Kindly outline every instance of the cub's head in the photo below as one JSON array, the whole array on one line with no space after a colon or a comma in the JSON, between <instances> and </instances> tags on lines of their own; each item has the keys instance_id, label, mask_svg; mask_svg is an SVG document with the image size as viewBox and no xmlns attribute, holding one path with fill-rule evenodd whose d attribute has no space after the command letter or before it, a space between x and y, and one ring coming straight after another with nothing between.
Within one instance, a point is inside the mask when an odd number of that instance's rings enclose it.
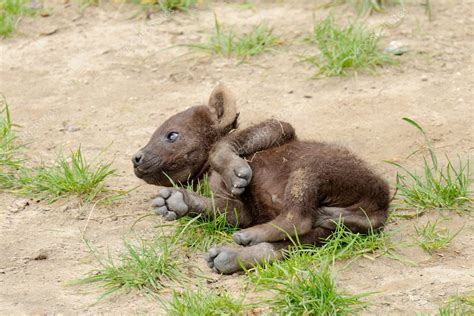
<instances>
[{"instance_id":1,"label":"cub's head","mask_svg":"<svg viewBox=\"0 0 474 316\"><path fill-rule=\"evenodd\" d=\"M214 143L221 137L236 127L238 115L236 108L235 99L229 90L224 86L220 84L212 92L207 106L194 106L167 119L153 134L147 145L138 151L132 158L135 175L150 184L167 186L171 185L170 178L174 183L185 182L195 178L206 168L209 152Z\"/></svg>"}]
</instances>

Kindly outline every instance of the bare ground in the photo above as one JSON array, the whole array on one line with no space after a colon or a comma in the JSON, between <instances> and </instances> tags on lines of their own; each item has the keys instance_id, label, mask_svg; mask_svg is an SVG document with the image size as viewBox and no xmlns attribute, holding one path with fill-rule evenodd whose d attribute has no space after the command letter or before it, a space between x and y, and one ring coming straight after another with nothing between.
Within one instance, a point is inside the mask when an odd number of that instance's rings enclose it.
<instances>
[{"instance_id":1,"label":"bare ground","mask_svg":"<svg viewBox=\"0 0 474 316\"><path fill-rule=\"evenodd\" d=\"M135 9L131 6L107 5L100 8L91 7L81 13L74 4L51 4L52 15L48 17L25 18L20 25L19 34L0 43L0 90L8 99L15 122L22 126L19 133L23 141L28 142L28 156L34 160L52 160L58 151L81 146L89 156L96 156L107 146L106 159L113 160L120 176L109 180L110 187L128 189L142 184L133 174L129 159L165 118L191 105L204 103L213 86L220 81L227 83L238 94L242 127L273 116L293 124L301 138L332 141L344 144L368 161L393 184L396 171L382 160L397 160L415 168L420 165L421 156L405 161L406 156L420 147L422 139L415 129L402 121L402 117L410 117L423 124L438 151L472 157L473 147L473 30L472 1L438 1L433 4L434 21L429 23L421 6L408 4L405 13L394 7L385 14L372 16L368 21L374 28L385 23L394 24L403 16L400 26L385 29L383 41L400 40L409 45L409 53L399 58L400 64L379 69L376 75L363 75L307 81L315 70L300 61L300 54L313 52L311 47L296 39L311 28L313 11L318 18L327 16L328 9L315 9L311 1L285 1L271 6L267 1L257 5L255 10L247 10L232 4L215 3L211 8L169 15L155 14L148 20L131 17ZM125 200L112 206L84 205L73 199L50 205L33 201L23 208L19 197L1 193L0 226L0 314L98 314L156 313L162 309L155 300L137 293L115 296L96 302L102 290L95 286L67 286L69 281L79 278L98 266L82 240L83 235L94 242L100 250L120 251L123 237L129 235L132 224L141 216L149 212L149 201L154 195L154 187L142 185ZM454 231L465 225L448 249L431 256L413 245L414 225L441 216L434 210L427 215L414 220L395 220L386 227L405 262L382 257L375 260L359 259L346 268L342 262L337 276L340 287L352 293L376 291L369 299L373 304L363 313L413 315L418 311L432 313L451 296L474 289L473 217L446 213L442 225ZM203 40L212 31L214 10L225 25L244 30L265 19L286 41L278 51L258 57L239 65L237 60L199 55L177 45ZM201 258L196 258L202 273L210 279L209 287L226 287L239 296L244 276L219 276L208 272ZM148 216L133 227L134 233L151 237L160 219ZM354 13L339 7L336 14L341 21ZM260 297L263 293L250 293L250 299Z\"/></svg>"}]
</instances>

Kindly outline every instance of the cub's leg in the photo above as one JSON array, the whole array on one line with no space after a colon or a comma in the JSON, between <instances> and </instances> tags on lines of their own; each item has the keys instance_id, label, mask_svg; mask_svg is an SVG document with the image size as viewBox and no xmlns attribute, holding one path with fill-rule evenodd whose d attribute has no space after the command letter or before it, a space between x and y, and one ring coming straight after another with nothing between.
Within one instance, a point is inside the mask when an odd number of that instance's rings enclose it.
<instances>
[{"instance_id":1,"label":"cub's leg","mask_svg":"<svg viewBox=\"0 0 474 316\"><path fill-rule=\"evenodd\" d=\"M251 225L252 219L244 204L237 198L229 194L225 189L221 187L222 180L218 174L212 174L209 178L209 184L214 194L213 199L205 197L181 188L161 187L156 198L152 202L152 206L156 214L164 217L165 220L171 221L187 215L197 215L201 214L205 216L214 216L219 215L218 212L226 212L226 219L229 224L244 227Z\"/></svg>"},{"instance_id":2,"label":"cub's leg","mask_svg":"<svg viewBox=\"0 0 474 316\"><path fill-rule=\"evenodd\" d=\"M242 267L249 268L264 262L272 262L277 260L281 260L284 256L284 251L292 243L289 241L282 241L278 242L263 242L249 247L227 246L214 248L210 249L206 258L208 265L214 272L226 274L230 274L242 270ZM322 244L323 240L331 234L331 230L320 227L313 229L305 235L299 237L301 244Z\"/></svg>"},{"instance_id":3,"label":"cub's leg","mask_svg":"<svg viewBox=\"0 0 474 316\"><path fill-rule=\"evenodd\" d=\"M263 224L257 225L234 233L233 240L238 244L244 246L255 245L264 242L272 242L286 240L288 236L303 235L307 233L312 229L313 221L311 217L304 214L301 210L295 209L294 211L290 210L277 216L275 219Z\"/></svg>"},{"instance_id":4,"label":"cub's leg","mask_svg":"<svg viewBox=\"0 0 474 316\"><path fill-rule=\"evenodd\" d=\"M333 230L336 228L336 223L340 222L351 231L355 233L367 233L371 231L375 231L383 228L385 222L388 216L388 211L384 208L378 209L368 203L364 203L367 205L357 205L346 208L324 206L319 208L317 212L316 220L314 226L323 227Z\"/></svg>"},{"instance_id":5,"label":"cub's leg","mask_svg":"<svg viewBox=\"0 0 474 316\"><path fill-rule=\"evenodd\" d=\"M238 130L226 136L215 145L210 155L210 164L213 170L217 171L222 177L228 191L235 195L241 195L250 182L252 177L252 171L248 163L242 157L251 155L259 151L279 146L296 138L294 129L290 124L275 120L268 120L243 130Z\"/></svg>"},{"instance_id":6,"label":"cub's leg","mask_svg":"<svg viewBox=\"0 0 474 316\"><path fill-rule=\"evenodd\" d=\"M314 180L314 177L310 169L303 168L299 168L291 172L286 186L284 196L284 204L281 210L277 210L278 216L269 222L248 228L235 233L233 238L236 243L244 246L253 245L263 242L271 242L284 240L291 236L297 235L301 236L309 232L314 226L313 209L317 208L317 195L318 187Z\"/></svg>"}]
</instances>

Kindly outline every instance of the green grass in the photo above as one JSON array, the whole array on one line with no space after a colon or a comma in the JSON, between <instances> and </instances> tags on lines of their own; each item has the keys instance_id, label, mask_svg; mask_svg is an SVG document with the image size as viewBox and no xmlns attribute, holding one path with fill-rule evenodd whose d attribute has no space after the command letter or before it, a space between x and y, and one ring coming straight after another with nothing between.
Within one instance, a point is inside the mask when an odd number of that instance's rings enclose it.
<instances>
[{"instance_id":1,"label":"green grass","mask_svg":"<svg viewBox=\"0 0 474 316\"><path fill-rule=\"evenodd\" d=\"M273 313L283 315L351 315L363 308L365 303L360 299L368 294L353 295L347 294L337 290L334 277L329 270L328 265L325 264L320 267L318 271L308 270L301 270L296 273L290 278L266 278L261 280L275 295L268 302L272 309Z\"/></svg>"},{"instance_id":2,"label":"green grass","mask_svg":"<svg viewBox=\"0 0 474 316\"><path fill-rule=\"evenodd\" d=\"M166 305L166 314L172 316L185 316L204 315L208 316L221 315L242 315L245 307L243 303L243 299L235 299L226 291L207 291L203 289L199 289L195 291L187 290L182 293L173 290L172 300Z\"/></svg>"},{"instance_id":3,"label":"green grass","mask_svg":"<svg viewBox=\"0 0 474 316\"><path fill-rule=\"evenodd\" d=\"M416 242L421 248L430 253L440 250L448 246L451 241L457 236L462 229L462 226L456 233L452 234L446 229L442 230L437 228L438 221L433 222L428 221L425 225L414 226L417 234Z\"/></svg>"},{"instance_id":4,"label":"green grass","mask_svg":"<svg viewBox=\"0 0 474 316\"><path fill-rule=\"evenodd\" d=\"M458 295L454 297L445 305L438 308L438 316L463 316L474 315L474 292L472 291L464 295Z\"/></svg>"},{"instance_id":5,"label":"green grass","mask_svg":"<svg viewBox=\"0 0 474 316\"><path fill-rule=\"evenodd\" d=\"M184 279L179 269L179 256L176 252L176 246L177 240L163 237L158 240L148 241L140 240L135 243L125 240L124 243L124 252L119 255L118 259L114 259L110 253L106 255L100 254L88 241L86 243L91 252L99 263L100 267L90 273L90 275L82 279L72 282L73 285L84 284L99 283L105 290L101 298L119 291L141 290L151 294L158 292L170 283L176 282Z\"/></svg>"},{"instance_id":6,"label":"green grass","mask_svg":"<svg viewBox=\"0 0 474 316\"><path fill-rule=\"evenodd\" d=\"M216 215L205 216L201 215L194 217L186 216L178 219L175 233L181 235L180 242L183 246L192 250L206 251L213 246L228 242L232 242L232 234L238 230L237 225L232 225L227 222L226 210L220 210L214 207L211 213ZM209 185L208 175L205 175L202 181L198 181L196 185L189 183L186 185L174 183L171 178L170 180L173 186L187 189L187 190L213 200L214 196Z\"/></svg>"},{"instance_id":7,"label":"green grass","mask_svg":"<svg viewBox=\"0 0 474 316\"><path fill-rule=\"evenodd\" d=\"M172 11L187 11L197 4L200 1L196 0L132 0L131 2L142 5L148 8L156 7L163 11L169 12Z\"/></svg>"},{"instance_id":8,"label":"green grass","mask_svg":"<svg viewBox=\"0 0 474 316\"><path fill-rule=\"evenodd\" d=\"M386 233L382 231L378 232L371 231L367 234L354 233L349 231L342 223L338 223L333 234L324 240L324 244L320 247L311 245L302 245L296 236L292 241L293 245L286 251L285 260L271 263L264 263L253 268L247 271L249 281L260 286L263 280L268 279L287 278L291 277L300 270L310 269L318 265L322 262L341 260L353 260L362 256L372 259L377 256L386 255L390 255L393 248Z\"/></svg>"},{"instance_id":9,"label":"green grass","mask_svg":"<svg viewBox=\"0 0 474 316\"><path fill-rule=\"evenodd\" d=\"M189 47L205 51L209 53L223 56L228 58L235 57L242 59L247 59L271 50L276 46L280 44L280 40L267 25L263 24L254 27L250 32L242 34L238 34L232 31L226 32L223 31L217 17L215 17L215 32L209 39L207 43L195 44L186 45Z\"/></svg>"},{"instance_id":10,"label":"green grass","mask_svg":"<svg viewBox=\"0 0 474 316\"><path fill-rule=\"evenodd\" d=\"M399 163L387 161L391 164L397 167L402 173L397 175L397 187L399 195L403 198L403 202L410 206L420 209L434 208L453 209L459 210L472 202L469 196L469 187L472 180L469 165L469 158L464 162L458 155L458 160L455 166L446 155L447 163L444 167L438 163L438 159L424 130L417 122L408 118L402 118L407 122L418 129L423 136L429 153L428 157L423 156L423 172L421 175L409 170Z\"/></svg>"},{"instance_id":11,"label":"green grass","mask_svg":"<svg viewBox=\"0 0 474 316\"><path fill-rule=\"evenodd\" d=\"M335 5L348 4L354 7L359 15L371 14L375 12L384 12L387 7L392 6L405 4L403 0L332 0L330 5Z\"/></svg>"},{"instance_id":12,"label":"green grass","mask_svg":"<svg viewBox=\"0 0 474 316\"><path fill-rule=\"evenodd\" d=\"M66 156L59 154L55 162L51 164L42 163L38 165L29 166L27 159L19 158L22 145L18 143L14 129L8 105L4 99L0 112L0 189L17 194L39 198L53 202L63 196L73 194L79 196L89 202L93 200L101 193L105 192L104 181L115 172L110 163L88 163L80 147ZM113 199L116 197L108 197Z\"/></svg>"},{"instance_id":13,"label":"green grass","mask_svg":"<svg viewBox=\"0 0 474 316\"><path fill-rule=\"evenodd\" d=\"M71 152L69 156L64 156L60 154L54 163L49 165L43 163L38 166L20 168L14 181L12 191L19 194L29 196L33 196L53 202L62 196L71 194L79 196L89 202L95 199L99 193L105 192L104 182L106 178L114 174L115 172L110 163L102 163L94 164L88 163L80 147L76 150Z\"/></svg>"},{"instance_id":14,"label":"green grass","mask_svg":"<svg viewBox=\"0 0 474 316\"><path fill-rule=\"evenodd\" d=\"M308 38L309 42L317 44L320 50L320 55L306 57L305 61L317 67L319 70L312 78L318 78L324 76L339 76L347 74L348 70L356 72L364 70L371 72L378 66L386 64L394 63L390 56L383 52L380 46L380 37L373 32L368 30L360 24L351 24L345 27L342 27L336 24L333 17L329 16L315 25L312 33Z\"/></svg>"},{"instance_id":15,"label":"green grass","mask_svg":"<svg viewBox=\"0 0 474 316\"><path fill-rule=\"evenodd\" d=\"M232 226L227 222L225 213L222 213L214 217L204 217L201 215L193 218L185 217L179 219L177 225L177 233L181 233L181 243L184 247L199 251L207 251L213 246L222 244L228 242L232 242L232 234L238 230L237 226Z\"/></svg>"},{"instance_id":16,"label":"green grass","mask_svg":"<svg viewBox=\"0 0 474 316\"><path fill-rule=\"evenodd\" d=\"M16 157L21 146L19 146L16 140L16 136L14 131L10 113L8 105L5 99L0 106L0 174L8 173L8 169L20 167L22 161L16 158Z\"/></svg>"},{"instance_id":17,"label":"green grass","mask_svg":"<svg viewBox=\"0 0 474 316\"><path fill-rule=\"evenodd\" d=\"M26 8L30 1L28 0L0 0L0 36L5 37L9 35L15 31L19 22L24 15L33 13L33 10Z\"/></svg>"}]
</instances>

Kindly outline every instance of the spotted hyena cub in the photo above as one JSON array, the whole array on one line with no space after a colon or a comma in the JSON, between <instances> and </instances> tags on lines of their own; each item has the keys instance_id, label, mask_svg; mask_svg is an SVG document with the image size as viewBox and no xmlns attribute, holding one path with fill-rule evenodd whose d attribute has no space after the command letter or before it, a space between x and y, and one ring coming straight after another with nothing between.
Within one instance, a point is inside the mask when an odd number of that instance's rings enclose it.
<instances>
[{"instance_id":1,"label":"spotted hyena cub","mask_svg":"<svg viewBox=\"0 0 474 316\"><path fill-rule=\"evenodd\" d=\"M228 222L243 228L232 236L237 245L212 248L207 255L208 266L217 272L229 274L242 269L242 265L249 267L264 260L279 260L282 256L282 251L289 245L288 236L298 235L303 244L317 244L333 232L338 221L342 221L347 228L354 232L366 233L371 229L382 228L386 219L389 202L389 186L360 159L343 147L320 142L297 141L293 127L287 123L274 120L268 120L245 129L237 129L238 114L234 97L224 85L218 85L211 94L208 105L194 106L169 118L155 131L147 145L137 152L132 159L136 176L151 184L161 186L158 195L151 203L156 213L170 221L183 216L201 214L212 217L213 212L226 212ZM172 187L170 179L176 183L196 182L209 174L209 183L214 195L214 201L183 189Z\"/></svg>"}]
</instances>

